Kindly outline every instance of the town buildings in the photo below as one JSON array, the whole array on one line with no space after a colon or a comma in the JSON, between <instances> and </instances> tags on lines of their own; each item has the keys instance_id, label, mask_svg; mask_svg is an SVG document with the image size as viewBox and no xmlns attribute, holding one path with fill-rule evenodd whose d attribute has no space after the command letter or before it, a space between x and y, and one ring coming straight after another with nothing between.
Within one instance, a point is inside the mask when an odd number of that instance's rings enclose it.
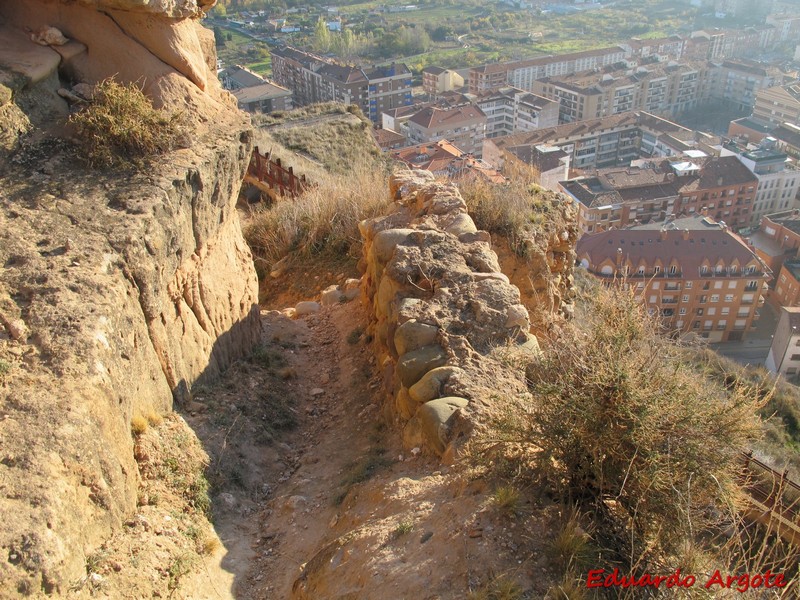
<instances>
[{"instance_id":1,"label":"town buildings","mask_svg":"<svg viewBox=\"0 0 800 600\"><path fill-rule=\"evenodd\" d=\"M495 63L470 69L468 76L469 92L475 94L496 89L510 85L523 90L532 91L532 83L539 79L605 67L624 61L626 57L626 50L618 46L608 48L502 63Z\"/></svg>"},{"instance_id":2,"label":"town buildings","mask_svg":"<svg viewBox=\"0 0 800 600\"><path fill-rule=\"evenodd\" d=\"M577 258L590 274L608 283L624 281L633 288L651 312L659 316L665 328L684 334L694 334L712 342L741 341L758 315L757 309L764 302L762 292L771 275L766 266L747 244L724 225L710 218L697 215L667 222L606 231L583 236L577 243Z\"/></svg>"},{"instance_id":3,"label":"town buildings","mask_svg":"<svg viewBox=\"0 0 800 600\"><path fill-rule=\"evenodd\" d=\"M750 215L758 182L756 176L735 156L718 157L705 155L702 151L690 151L689 155L669 159L635 160L631 166L604 169L560 183L561 190L574 201L578 209L578 224L581 232L589 233L688 215L703 214L736 229L750 225Z\"/></svg>"},{"instance_id":4,"label":"town buildings","mask_svg":"<svg viewBox=\"0 0 800 600\"><path fill-rule=\"evenodd\" d=\"M293 109L292 93L291 91L270 81L245 67L235 65L220 71L219 78L224 88L230 91L236 98L239 108L251 113L267 113L276 111L289 110Z\"/></svg>"},{"instance_id":5,"label":"town buildings","mask_svg":"<svg viewBox=\"0 0 800 600\"><path fill-rule=\"evenodd\" d=\"M493 183L506 183L506 178L492 167L483 161L474 157L470 154L464 152L447 140L441 140L437 142L421 144L396 150L391 153L392 158L416 169L428 170L435 175L457 180L481 180Z\"/></svg>"},{"instance_id":6,"label":"town buildings","mask_svg":"<svg viewBox=\"0 0 800 600\"><path fill-rule=\"evenodd\" d=\"M377 67L360 67L337 64L325 58L287 46L271 49L273 75L276 82L293 92L295 105L304 106L312 103L334 101L358 106L372 122L379 123L382 112L411 104L411 73L404 64L394 64Z\"/></svg>"},{"instance_id":7,"label":"town buildings","mask_svg":"<svg viewBox=\"0 0 800 600\"><path fill-rule=\"evenodd\" d=\"M484 140L483 158L501 169L508 162L519 161L519 155L525 147L535 146L544 144L560 148L570 156L571 168L585 170L629 164L633 160L640 158L671 156L718 143L717 139L712 136L683 127L665 119L645 112L628 112L613 116L566 124L555 127Z\"/></svg>"},{"instance_id":8,"label":"town buildings","mask_svg":"<svg viewBox=\"0 0 800 600\"><path fill-rule=\"evenodd\" d=\"M764 124L772 128L778 127L784 123L800 123L800 84L793 84L774 86L757 92L755 104L752 117L756 122Z\"/></svg>"},{"instance_id":9,"label":"town buildings","mask_svg":"<svg viewBox=\"0 0 800 600\"><path fill-rule=\"evenodd\" d=\"M478 107L471 105L463 105L444 109L433 106L426 107L412 115L406 123L408 135L408 140L414 144L436 142L440 140L447 139L463 151L481 158L482 150L482 144L486 134L487 117Z\"/></svg>"},{"instance_id":10,"label":"town buildings","mask_svg":"<svg viewBox=\"0 0 800 600\"><path fill-rule=\"evenodd\" d=\"M535 94L510 87L506 87L474 95L469 94L463 95L464 100L476 105L487 117L486 137L492 138L517 132L532 131L558 125L559 119L559 106L556 102Z\"/></svg>"},{"instance_id":11,"label":"town buildings","mask_svg":"<svg viewBox=\"0 0 800 600\"><path fill-rule=\"evenodd\" d=\"M795 162L785 153L779 150L777 140L768 136L762 140L758 147L743 148L733 143L726 144L721 150L721 156L731 155L736 156L758 178L758 187L750 215L750 226L758 226L763 215L798 207L797 195L800 190L800 173Z\"/></svg>"},{"instance_id":12,"label":"town buildings","mask_svg":"<svg viewBox=\"0 0 800 600\"><path fill-rule=\"evenodd\" d=\"M577 73L543 78L532 83L531 90L535 93L560 102L560 123L566 123L604 117L630 111L639 110L661 115L674 115L707 102L710 97L710 87L705 80L708 76L709 70L705 64L679 64L672 62L642 65L632 68L627 67Z\"/></svg>"},{"instance_id":13,"label":"town buildings","mask_svg":"<svg viewBox=\"0 0 800 600\"><path fill-rule=\"evenodd\" d=\"M446 69L434 66L430 66L423 69L422 73L423 83L423 90L433 97L446 92L457 90L464 87L464 78L454 70Z\"/></svg>"}]
</instances>

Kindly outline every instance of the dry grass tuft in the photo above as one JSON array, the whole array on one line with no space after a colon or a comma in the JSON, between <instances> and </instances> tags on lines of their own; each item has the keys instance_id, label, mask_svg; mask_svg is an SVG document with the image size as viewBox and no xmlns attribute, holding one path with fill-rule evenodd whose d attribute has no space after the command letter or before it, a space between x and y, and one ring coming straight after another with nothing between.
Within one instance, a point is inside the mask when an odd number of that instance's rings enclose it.
<instances>
[{"instance_id":1,"label":"dry grass tuft","mask_svg":"<svg viewBox=\"0 0 800 600\"><path fill-rule=\"evenodd\" d=\"M163 423L163 417L159 413L154 410L149 410L144 416L150 426L157 427Z\"/></svg>"},{"instance_id":2,"label":"dry grass tuft","mask_svg":"<svg viewBox=\"0 0 800 600\"><path fill-rule=\"evenodd\" d=\"M521 500L521 492L516 488L509 485L504 485L498 487L494 492L492 499L495 507L502 515L509 517L515 516L519 513Z\"/></svg>"},{"instance_id":3,"label":"dry grass tuft","mask_svg":"<svg viewBox=\"0 0 800 600\"><path fill-rule=\"evenodd\" d=\"M530 244L544 233L555 227L560 227L565 219L570 219L571 208L561 197L530 182L524 175L520 174L504 185L491 184L480 180L459 184L459 188L466 203L468 211L478 228L505 237L513 251L520 256L528 256L531 250Z\"/></svg>"},{"instance_id":4,"label":"dry grass tuft","mask_svg":"<svg viewBox=\"0 0 800 600\"><path fill-rule=\"evenodd\" d=\"M185 116L181 113L170 113L154 108L151 102L134 83L120 84L112 78L103 81L95 86L93 99L83 108L70 116L69 123L75 128L83 157L90 166L103 168L131 164L142 166L147 159L187 145L188 129Z\"/></svg>"},{"instance_id":5,"label":"dry grass tuft","mask_svg":"<svg viewBox=\"0 0 800 600\"><path fill-rule=\"evenodd\" d=\"M144 417L140 415L134 415L131 419L131 431L134 436L139 436L143 434L148 430L149 424L148 420Z\"/></svg>"},{"instance_id":6,"label":"dry grass tuft","mask_svg":"<svg viewBox=\"0 0 800 600\"><path fill-rule=\"evenodd\" d=\"M254 211L245 230L245 237L258 258L271 265L289 254L301 258L325 256L334 257L345 255L356 261L361 255L361 239L357 226L361 220L381 215L391 202L388 191L388 172L369 162L357 166L346 176L331 175L297 199L279 201L274 206L261 208Z\"/></svg>"}]
</instances>

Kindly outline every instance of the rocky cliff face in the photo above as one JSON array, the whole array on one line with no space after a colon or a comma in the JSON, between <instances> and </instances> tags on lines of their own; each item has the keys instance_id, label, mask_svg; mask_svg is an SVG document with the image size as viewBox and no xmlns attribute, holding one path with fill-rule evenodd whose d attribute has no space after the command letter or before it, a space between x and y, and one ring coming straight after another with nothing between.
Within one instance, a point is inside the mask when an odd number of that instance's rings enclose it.
<instances>
[{"instance_id":1,"label":"rocky cliff face","mask_svg":"<svg viewBox=\"0 0 800 600\"><path fill-rule=\"evenodd\" d=\"M250 124L234 109L212 74L213 46L192 19L204 7L190 0L169 2L123 1L67 1L0 2L0 142L9 155L0 162L0 442L0 511L4 524L0 537L0 596L63 594L86 573L86 559L136 506L138 473L130 430L132 416L171 410L173 400L189 398L193 384L214 377L253 346L258 336L257 283L250 253L241 236L235 203L251 149ZM60 139L57 118L68 110L56 91L78 83L92 83L114 74L122 81L141 81L154 102L189 112L195 125L193 145L154 162L147 172L90 172L78 164ZM53 47L35 45L28 37L45 26L58 27L71 42Z\"/></svg>"}]
</instances>

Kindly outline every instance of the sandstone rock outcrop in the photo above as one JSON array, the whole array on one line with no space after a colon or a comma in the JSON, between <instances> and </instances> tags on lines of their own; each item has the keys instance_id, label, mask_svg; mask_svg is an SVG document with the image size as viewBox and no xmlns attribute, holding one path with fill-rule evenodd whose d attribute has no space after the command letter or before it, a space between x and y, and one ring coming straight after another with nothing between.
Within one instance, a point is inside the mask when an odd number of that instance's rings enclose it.
<instances>
[{"instance_id":1,"label":"sandstone rock outcrop","mask_svg":"<svg viewBox=\"0 0 800 600\"><path fill-rule=\"evenodd\" d=\"M530 333L529 313L521 303L519 290L502 274L488 234L476 229L456 186L436 183L430 173L423 171L401 171L392 176L390 192L396 200L392 214L360 223L360 230L364 239L363 290L370 308L370 329L384 374L387 415L403 424L405 446L420 446L442 456L454 439L470 428L469 414L479 410L490 400L492 363L488 355L498 346L510 346L522 352L536 354L539 345Z\"/></svg>"},{"instance_id":2,"label":"sandstone rock outcrop","mask_svg":"<svg viewBox=\"0 0 800 600\"><path fill-rule=\"evenodd\" d=\"M0 597L64 595L86 574L86 561L136 507L138 474L130 425L133 416L170 411L174 401L190 399L193 385L210 380L251 349L260 334L256 277L250 252L242 237L235 204L252 149L250 121L232 107L209 68L214 63L213 44L195 31L198 11L210 5L189 1L70 2L50 0L0 1L0 150L11 154L0 162L0 473L0 513L5 521L0 536ZM91 172L80 166L61 141L39 128L56 128L68 107L57 92L61 86L78 82L92 83L115 74L122 81L139 81L156 103L187 112L194 122L194 145L157 161L145 172ZM112 15L125 9L119 23L136 23L175 48L175 64L151 51L149 37L124 31ZM40 31L45 26L57 27L71 41L55 47L36 45L25 31ZM180 35L196 36L196 44L185 44Z\"/></svg>"},{"instance_id":3,"label":"sandstone rock outcrop","mask_svg":"<svg viewBox=\"0 0 800 600\"><path fill-rule=\"evenodd\" d=\"M199 25L198 18L215 4L213 0L79 0L27 0L23 2L0 0L0 35L42 31L52 27L60 31L69 41L63 45L41 48L60 64L59 69L62 80L72 84L83 83L93 84L112 76L124 83L137 82L159 107L185 110L201 120L212 120L220 102L232 106L233 102L216 79L213 34ZM0 65L10 66L16 62L8 59L7 53L20 46L4 44L0 46ZM32 64L28 64L21 75L30 76Z\"/></svg>"}]
</instances>

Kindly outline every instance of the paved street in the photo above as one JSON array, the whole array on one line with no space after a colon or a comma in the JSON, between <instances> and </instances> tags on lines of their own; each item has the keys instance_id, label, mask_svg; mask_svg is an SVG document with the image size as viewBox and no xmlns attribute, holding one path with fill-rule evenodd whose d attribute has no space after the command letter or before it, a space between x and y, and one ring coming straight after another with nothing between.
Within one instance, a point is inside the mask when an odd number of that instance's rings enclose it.
<instances>
[{"instance_id":1,"label":"paved street","mask_svg":"<svg viewBox=\"0 0 800 600\"><path fill-rule=\"evenodd\" d=\"M769 303L765 303L760 309L761 316L752 331L748 332L744 341L713 344L708 345L720 354L746 365L763 365L765 361L769 351L777 322L777 314L775 310Z\"/></svg>"}]
</instances>

